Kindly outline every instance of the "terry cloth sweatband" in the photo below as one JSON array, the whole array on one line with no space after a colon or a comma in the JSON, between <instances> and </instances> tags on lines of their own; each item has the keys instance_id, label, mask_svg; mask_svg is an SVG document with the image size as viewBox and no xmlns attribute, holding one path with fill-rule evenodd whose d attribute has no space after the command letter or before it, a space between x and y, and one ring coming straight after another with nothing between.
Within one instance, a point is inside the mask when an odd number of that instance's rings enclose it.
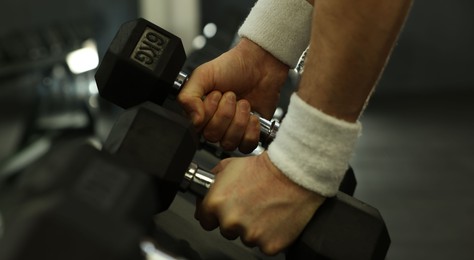
<instances>
[{"instance_id":1,"label":"terry cloth sweatband","mask_svg":"<svg viewBox=\"0 0 474 260\"><path fill-rule=\"evenodd\" d=\"M238 35L249 39L270 53L278 59L292 68L295 68L300 57L309 44L313 6L305 0L258 0L250 12L243 24L238 31Z\"/></svg>"},{"instance_id":2,"label":"terry cloth sweatband","mask_svg":"<svg viewBox=\"0 0 474 260\"><path fill-rule=\"evenodd\" d=\"M353 123L347 122L328 115L306 103L295 93L291 96L287 114L281 124L275 139L268 148L268 155L273 164L283 172L289 179L307 189L327 197L334 196L337 192L347 169L357 140L361 130L360 122Z\"/></svg>"}]
</instances>

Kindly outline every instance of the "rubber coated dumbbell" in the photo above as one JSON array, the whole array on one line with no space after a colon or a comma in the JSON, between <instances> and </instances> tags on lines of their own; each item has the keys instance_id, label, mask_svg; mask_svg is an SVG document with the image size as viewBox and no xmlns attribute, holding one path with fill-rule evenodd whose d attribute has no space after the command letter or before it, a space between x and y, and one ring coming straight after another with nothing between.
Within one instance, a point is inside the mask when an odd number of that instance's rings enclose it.
<instances>
[{"instance_id":1,"label":"rubber coated dumbbell","mask_svg":"<svg viewBox=\"0 0 474 260\"><path fill-rule=\"evenodd\" d=\"M119 61L115 60L110 61L112 66L117 66L117 68L121 68L122 71L116 69L115 73L120 73L126 74L128 69L133 70L137 65L139 69L143 69L144 65L134 64L135 61L129 59L134 55L140 54L140 52L136 49L140 50L140 42L137 46L137 42L144 37L146 37L149 33L155 29L154 25L146 23L144 25L135 21L130 23L125 24L121 31L128 31L133 30L140 24L142 30L134 31L134 33L126 34L125 40L118 36L124 35L119 32L114 41L117 41L119 46L114 46L114 42L109 50L122 50L120 46L131 51L128 53L119 51L121 56L123 54L124 59ZM345 241L350 241L350 244L359 250L352 250L350 246L346 245L348 249L346 252L357 258L357 254L353 252L364 252L365 256L371 255L375 257L375 258L379 257L386 252L390 243L390 240L383 220L376 210L375 211L377 214L365 218L370 221L365 224L366 228L371 224L373 224L376 226L371 227L371 231L374 235L375 239L360 239L361 232L352 232L350 233L359 239L355 240L351 240L349 239ZM333 199L327 201L335 201L336 201L335 207L329 207L332 209L340 209L335 211L331 210L327 212L336 212L335 218L340 220L338 221L343 221L347 218L350 218L350 216L357 216L362 211L356 207L352 206L341 207L337 206L338 205L349 205L351 204L338 203L342 200L337 198L344 197L344 195L340 195L342 196L337 196ZM129 82L127 83L120 83L126 85L116 85L120 90L112 96L121 96L118 98L127 101L129 96L125 94L130 91L129 86L134 86L133 83L135 82ZM148 87L148 92L150 88L154 91L151 92L159 91L157 92L164 91L166 97L171 90L170 90L167 83L162 83L166 86L157 85ZM99 78L106 79L111 75L110 73L115 69L106 68L103 70L99 69L98 74L102 75L96 75L96 78L99 82ZM331 250L331 246L327 246L324 248L318 248L318 250L312 250L315 251L320 251L316 254L322 255L326 255L330 257L332 253L335 253L334 247ZM329 234L324 233L323 237L330 238L336 240L340 239L345 236L337 231L335 235L336 239L328 235ZM345 209L352 209L354 212L349 211L339 215L336 213L341 212L340 208ZM160 53L157 52L156 56L158 59L162 59L166 52ZM319 241L318 245L326 244L328 245L330 244L327 239L322 241ZM153 65L154 61L149 59L149 62L155 67L161 67L161 64L155 64ZM134 144L138 147L148 147L146 141L141 145ZM138 39L136 42L132 41L129 41L130 35ZM122 137L129 134L122 134L121 138L119 134L117 140L126 139ZM339 224L334 224L329 223L328 226L331 227L337 227ZM304 233L309 234L308 236L312 238L317 237L319 236L314 236L310 233ZM108 91L114 91L110 87L114 87L114 84L110 85ZM108 71L108 77L103 75L104 71ZM142 158L137 158L140 156L136 156L138 162L144 159ZM105 66L106 63L103 60L101 67ZM324 253L325 249L327 252L330 248L331 253ZM164 45L170 44L169 38L165 38L169 41ZM139 81L141 86L142 85L140 80L134 83L137 85ZM153 101L158 104L164 101ZM131 75L138 74L134 70ZM361 213L362 216L368 216L365 213ZM342 250L336 250L339 252L336 252L340 254ZM331 203L329 202L324 205L331 205ZM101 95L104 95L104 91L101 91ZM98 81L99 88L101 88L101 85ZM119 92L123 90L125 91L121 94ZM346 221L343 223L350 223L350 221ZM311 245L307 248L313 249ZM140 76L133 81L140 79ZM150 99L145 95L146 100ZM155 79L153 84L157 84ZM139 100L134 102L142 101L141 99L137 99ZM301 245L306 243L296 243ZM344 215L347 213L351 213L346 216ZM338 244L342 245L341 240ZM175 46L173 43L169 46ZM132 136L138 136L136 133ZM160 35L157 31L156 35ZM301 252L301 249L296 251ZM143 96L137 95L141 98ZM148 46L145 50L149 49ZM132 142L129 143L133 146ZM366 244L361 243L364 241ZM153 157L153 154L149 155ZM350 196L349 199L353 199ZM336 254L335 258L338 258ZM127 84L132 84L128 86L127 85ZM121 64L120 66L116 64ZM351 219L356 219L355 217ZM344 235L347 236L349 235L347 234ZM127 156L124 156L125 159ZM173 35L169 36L172 37ZM179 68L178 71L179 74Z\"/></svg>"},{"instance_id":2,"label":"rubber coated dumbbell","mask_svg":"<svg viewBox=\"0 0 474 260\"><path fill-rule=\"evenodd\" d=\"M155 176L157 183L163 183L160 187L164 186L162 191L158 188L160 211L165 210L172 200L179 188L191 191L199 196L204 196L208 188L214 183L213 175L199 168L192 163L192 154L197 145L197 139L190 121L181 115L170 111L151 102L147 102L134 108L126 110L116 123L108 137L103 149L145 172ZM311 259L318 257L324 257L332 259L383 259L390 244L390 238L385 224L382 217L376 209L341 192L335 198L329 198L317 212L300 237L289 250L287 254L287 259L296 259L300 256L307 256Z\"/></svg>"},{"instance_id":3,"label":"rubber coated dumbbell","mask_svg":"<svg viewBox=\"0 0 474 260\"><path fill-rule=\"evenodd\" d=\"M140 241L153 229L153 216L167 209L179 189L183 191L189 190L202 195L197 176L191 180L192 185L183 185L185 172L191 172L188 168L197 148L198 140L191 122L183 117L148 101L147 103L125 111L114 126L102 150L99 151L89 145L69 143L55 147L18 177L13 193L7 194L14 201L13 206L7 207L0 205L0 231L5 230L4 234L0 233L0 260L19 260L35 258L48 259L112 259L133 260L142 259L142 253L139 249Z\"/></svg>"},{"instance_id":4,"label":"rubber coated dumbbell","mask_svg":"<svg viewBox=\"0 0 474 260\"><path fill-rule=\"evenodd\" d=\"M15 260L32 253L36 256L55 256L74 253L88 259L110 259L119 252L125 253L118 259L135 259L127 257L136 253L136 245L143 232L136 229L146 229L154 212L163 210L172 195L162 197L163 192L170 192L165 186L175 187L180 185L184 175L180 167L189 164L193 145L196 141L190 122L152 103L147 103L134 109L134 116L127 122L133 122L131 128L136 129L143 135L123 135L112 133L108 143L109 147L100 152L87 147L71 150L60 150L50 154L39 164L32 167L33 173L27 173L20 187L33 200L29 202L35 207L27 207L20 221L13 225L13 233L7 232L6 254ZM306 257L314 255L340 259L341 255L335 253L345 252L353 259L379 258L383 254L387 236L383 222L369 206L358 208L343 201L357 202L350 197L339 194L336 198L328 200L310 223L299 239L290 249L287 258L293 259L294 254L302 254ZM106 241L111 241L113 236L123 237L127 237L120 245L125 248L112 246ZM352 228L353 233L344 235L338 232L325 233L328 228L346 230ZM49 242L57 242L60 247L55 251L43 246ZM204 191L212 182L192 182ZM155 162L161 155L165 157L164 164ZM364 229L364 239L360 239L360 229ZM322 227L326 229L316 233L312 232ZM346 235L359 240L345 239ZM166 154L172 154L172 162ZM67 259L82 259L72 256ZM122 126L120 121L114 128ZM158 125L159 129L148 127ZM377 243L371 243L377 237ZM152 135L156 140L149 140ZM160 192L161 187L166 189ZM171 150L175 146L179 147Z\"/></svg>"},{"instance_id":5,"label":"rubber coated dumbbell","mask_svg":"<svg viewBox=\"0 0 474 260\"><path fill-rule=\"evenodd\" d=\"M191 122L185 118L153 103L148 102L137 107L124 111L113 127L101 151L87 145L66 144L56 147L37 162L29 167L25 173L20 176L15 189L15 206L6 208L0 205L0 215L6 231L4 235L0 234L0 260L20 260L33 258L50 259L115 259L132 260L141 259L140 242L153 227L153 216L169 207L179 189L183 191L194 190L195 185L190 185L189 189L181 184L197 149L198 139ZM52 249L50 245L54 245L58 248Z\"/></svg>"},{"instance_id":6,"label":"rubber coated dumbbell","mask_svg":"<svg viewBox=\"0 0 474 260\"><path fill-rule=\"evenodd\" d=\"M162 105L168 97L177 95L188 77L185 73L180 71L184 64L186 59L184 48L180 38L144 19L137 19L122 25L109 47L98 69L95 77L100 95L107 100L123 108L128 108L146 101L151 101L157 104ZM263 146L267 146L274 138L279 126L278 121L272 121L259 117L261 134L260 140Z\"/></svg>"},{"instance_id":7,"label":"rubber coated dumbbell","mask_svg":"<svg viewBox=\"0 0 474 260\"><path fill-rule=\"evenodd\" d=\"M122 25L109 47L99 67L95 76L101 97L113 103L126 109L146 101L150 101L159 105L163 104L167 97L176 95L187 80L187 75L180 71L186 59L181 39L173 34L144 19L138 19ZM274 138L279 126L278 121L270 121L260 117L261 132L260 141L265 148ZM353 195L357 182L353 170L349 168L341 184L341 190L348 194Z\"/></svg>"}]
</instances>

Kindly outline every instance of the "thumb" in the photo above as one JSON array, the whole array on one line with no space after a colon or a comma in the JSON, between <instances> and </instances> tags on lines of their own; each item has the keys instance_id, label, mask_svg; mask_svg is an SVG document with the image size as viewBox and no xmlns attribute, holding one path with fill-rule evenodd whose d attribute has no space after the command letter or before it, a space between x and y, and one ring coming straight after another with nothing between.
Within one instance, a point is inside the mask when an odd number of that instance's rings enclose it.
<instances>
[{"instance_id":1,"label":"thumb","mask_svg":"<svg viewBox=\"0 0 474 260\"><path fill-rule=\"evenodd\" d=\"M196 128L200 128L204 122L204 118L205 114L204 105L202 99L199 97L194 96L185 92L184 88L178 96L178 101L186 113L190 118Z\"/></svg>"},{"instance_id":2,"label":"thumb","mask_svg":"<svg viewBox=\"0 0 474 260\"><path fill-rule=\"evenodd\" d=\"M181 105L184 110L188 115L192 121L195 127L201 128L205 122L205 106L203 101L203 97L208 93L212 91L213 89L212 77L209 76L210 73L206 73L205 65L201 65L203 66L197 68L186 83L183 88L180 92L177 99Z\"/></svg>"}]
</instances>

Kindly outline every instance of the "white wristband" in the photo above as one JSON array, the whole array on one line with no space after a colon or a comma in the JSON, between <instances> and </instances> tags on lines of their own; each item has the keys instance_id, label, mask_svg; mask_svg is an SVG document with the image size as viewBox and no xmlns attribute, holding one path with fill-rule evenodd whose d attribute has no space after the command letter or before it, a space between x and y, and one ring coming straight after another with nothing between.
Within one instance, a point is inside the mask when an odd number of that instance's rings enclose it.
<instances>
[{"instance_id":1,"label":"white wristband","mask_svg":"<svg viewBox=\"0 0 474 260\"><path fill-rule=\"evenodd\" d=\"M304 102L295 92L291 97L287 113L278 131L275 139L268 148L268 155L273 164L278 168L290 179L301 186L327 197L335 196L348 167L356 142L361 131L361 124L344 121L330 116Z\"/></svg>"},{"instance_id":2,"label":"white wristband","mask_svg":"<svg viewBox=\"0 0 474 260\"><path fill-rule=\"evenodd\" d=\"M238 32L238 36L247 38L254 42L284 63L294 68L303 52L309 44L313 6L305 0L258 0Z\"/></svg>"}]
</instances>

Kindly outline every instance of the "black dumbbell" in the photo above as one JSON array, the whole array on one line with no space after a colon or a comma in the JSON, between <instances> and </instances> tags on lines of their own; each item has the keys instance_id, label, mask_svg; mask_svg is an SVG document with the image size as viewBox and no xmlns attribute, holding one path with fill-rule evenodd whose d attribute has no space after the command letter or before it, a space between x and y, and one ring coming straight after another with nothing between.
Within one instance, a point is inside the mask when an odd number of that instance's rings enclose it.
<instances>
[{"instance_id":1,"label":"black dumbbell","mask_svg":"<svg viewBox=\"0 0 474 260\"><path fill-rule=\"evenodd\" d=\"M146 172L156 176L156 182L161 182L169 189L164 189L165 194L160 193L159 199L160 211L165 210L175 195L178 187L182 190L188 190L199 196L204 196L214 181L213 175L201 169L191 162L193 150L197 147L196 139L191 122L180 115L152 103L148 102L132 109L126 110L117 121L104 145L104 149ZM307 226L299 239L290 249L287 254L287 259L299 259L301 255L313 257L325 257L329 259L383 259L390 244L388 232L382 217L376 209L341 192L336 197L328 199ZM170 167L176 165L174 161L180 161L179 167ZM161 161L161 155L165 161Z\"/></svg>"},{"instance_id":2,"label":"black dumbbell","mask_svg":"<svg viewBox=\"0 0 474 260\"><path fill-rule=\"evenodd\" d=\"M171 71L162 64L168 64L169 59L181 56L168 53L168 45L174 48L181 43L177 44L170 40L175 36L170 34L156 26L143 20L138 20L124 25L114 40L96 76L101 94L113 102L131 102L127 105L120 105L126 107L131 106L138 102L152 99L155 104L161 104L171 91L168 86L175 80L167 77L157 80L152 78L164 71ZM348 253L352 259L376 259L384 257L390 244L390 239L384 222L377 210L341 193L334 198L329 199L325 205L315 216L326 220L320 220L318 224L312 221L307 228L327 226L336 230L339 225L344 230L348 230L348 226L352 227L350 233L346 232L313 233L309 230L304 231L300 239L293 248L300 248L296 252L303 252L303 248L307 248L316 255L336 259L341 258L341 254ZM159 143L163 137L156 137L160 131L152 130L144 131L150 135L146 137L141 130L142 125L137 118L142 118L144 114L151 116L150 112L142 112L138 111L125 117L125 123L120 123L120 119L109 137L104 148L126 160L134 161L136 165L152 169L159 166L152 162L161 154L153 151L154 143ZM151 48L147 44L143 50L151 49L146 59L142 61L150 64L141 64L136 60L140 57L141 43L145 39L157 41L155 36L165 37L160 47ZM199 180L191 183L205 191L206 181ZM182 181L184 171L172 171L179 175L181 180L172 185L174 194L174 187L179 186ZM135 151L142 151L141 156L126 150ZM113 78L114 73L120 75L119 80ZM130 86L140 86L135 90L131 90ZM208 179L207 185L211 184L213 179ZM345 245L335 249L334 245ZM362 223L352 225L353 221ZM295 253L288 253L289 258ZM148 39L150 32L153 37ZM191 175L191 180L197 179ZM153 53L159 48L160 52ZM176 113L173 118L180 116ZM333 217L325 218L328 214ZM176 180L175 176L169 178ZM180 73L178 68L175 73ZM165 153L169 152L160 148ZM146 165L151 162L151 167ZM310 241L319 242L314 244ZM148 141L154 138L157 140ZM153 128L151 124L147 126ZM148 71L144 72L145 67ZM143 119L148 122L151 120Z\"/></svg>"},{"instance_id":3,"label":"black dumbbell","mask_svg":"<svg viewBox=\"0 0 474 260\"><path fill-rule=\"evenodd\" d=\"M102 60L95 77L100 94L105 99L123 108L129 108L146 101L151 101L157 104L162 105L168 97L177 95L188 78L187 74L180 71L186 60L185 52L180 38L144 19L138 19L124 24L120 28ZM265 146L274 139L279 126L278 121L272 121L259 117L261 128L261 143Z\"/></svg>"},{"instance_id":4,"label":"black dumbbell","mask_svg":"<svg viewBox=\"0 0 474 260\"><path fill-rule=\"evenodd\" d=\"M390 237L384 221L382 217L377 209L342 192L338 192L335 197L327 199L312 218L298 238L289 249L286 253L286 259L384 259L390 245ZM197 165L193 165L185 176L186 182L183 183L186 189L190 190L195 194L203 197L214 182L214 175L201 169Z\"/></svg>"},{"instance_id":5,"label":"black dumbbell","mask_svg":"<svg viewBox=\"0 0 474 260\"><path fill-rule=\"evenodd\" d=\"M138 241L145 232L138 229L146 229L155 213L165 209L174 195L161 195L170 192L175 195L174 188L182 184L183 170L190 162L197 143L190 121L155 104L149 103L125 112L115 126L102 153L89 147L80 147L76 149L59 149L47 155L40 164L34 165L25 174L19 185L27 198L33 198L19 214L22 218L10 225L5 239L11 241L2 245L8 260L25 259L29 251L37 256L63 256L68 253L79 251L72 259L80 259L84 256L88 259L110 259L119 252L124 253L120 259L132 259L128 256L135 254ZM373 234L379 234L378 243L387 243L381 239L387 237L383 232L383 220L373 221L378 216L368 214L366 210L362 210L345 203L344 198L357 205L357 201L339 194L335 199L327 200L328 209L321 209L315 217L320 217L320 221L312 221L300 239L286 256L291 259L292 252L325 256L337 259L340 255L333 255L335 244L354 250L342 243L353 240L347 239L340 241L342 233L312 233L314 229L331 227L337 229L350 227L355 231L349 235L360 239L360 230L364 228L365 243L349 243L359 251L348 251L351 257L366 256L372 253L372 247L378 248L380 255L384 253L383 245L371 243L374 238ZM212 175L207 174L206 178L196 178L204 172L199 170L197 175L192 171L187 172L187 178L192 184L187 188L203 194L213 181ZM116 236L122 237L128 237L114 246L106 243ZM61 246L55 251L43 246L52 241ZM350 221L343 221L350 215L349 220L356 221L357 225ZM37 244L30 251L24 249ZM317 240L318 244L311 244L312 240ZM103 151L108 151L114 155L108 155ZM369 205L361 209L372 209Z\"/></svg>"},{"instance_id":6,"label":"black dumbbell","mask_svg":"<svg viewBox=\"0 0 474 260\"><path fill-rule=\"evenodd\" d=\"M149 101L161 105L165 102L166 98L177 94L187 79L187 75L180 71L186 59L185 51L180 38L144 19L139 19L123 24L120 28L103 58L95 76L99 90L101 96L107 100L126 109L144 102ZM280 123L276 120L270 121L260 117L261 132L260 141L265 148L274 138ZM351 167L346 173L340 189L348 194L353 195L357 182L353 171Z\"/></svg>"},{"instance_id":7,"label":"black dumbbell","mask_svg":"<svg viewBox=\"0 0 474 260\"><path fill-rule=\"evenodd\" d=\"M103 145L102 150L114 155L124 161L128 162L154 178L157 189L157 195L159 198L159 209L154 213L158 213L168 208L178 191L184 175L193 159L198 146L198 137L191 122L181 115L168 110L156 104L150 102L146 102L138 106L126 110L118 117L107 138Z\"/></svg>"},{"instance_id":8,"label":"black dumbbell","mask_svg":"<svg viewBox=\"0 0 474 260\"><path fill-rule=\"evenodd\" d=\"M174 198L179 187L184 192L189 190L199 196L203 196L207 190L202 190L202 186L206 187L205 178L212 173L199 168L197 164L192 162L198 146L198 139L191 122L182 116L150 102L146 102L138 106L126 110L118 117L107 138L103 145L103 150L131 163L144 172L156 177L157 181L160 204L160 211L166 210ZM353 171L349 168L339 189L346 193L353 194L355 187L355 179ZM196 171L195 177L190 175Z\"/></svg>"},{"instance_id":9,"label":"black dumbbell","mask_svg":"<svg viewBox=\"0 0 474 260\"><path fill-rule=\"evenodd\" d=\"M50 259L141 259L140 242L153 227L153 216L169 207L179 189L186 191L185 187L179 187L197 148L198 140L191 122L185 118L151 102L124 111L115 124L101 152L89 145L75 144L60 145L48 153L19 177L16 193L21 197L17 202L18 207L0 207L0 216L6 216L6 229L5 236L1 236L0 259L11 260L29 259L32 255ZM58 248L53 250L46 244L55 244Z\"/></svg>"}]
</instances>

